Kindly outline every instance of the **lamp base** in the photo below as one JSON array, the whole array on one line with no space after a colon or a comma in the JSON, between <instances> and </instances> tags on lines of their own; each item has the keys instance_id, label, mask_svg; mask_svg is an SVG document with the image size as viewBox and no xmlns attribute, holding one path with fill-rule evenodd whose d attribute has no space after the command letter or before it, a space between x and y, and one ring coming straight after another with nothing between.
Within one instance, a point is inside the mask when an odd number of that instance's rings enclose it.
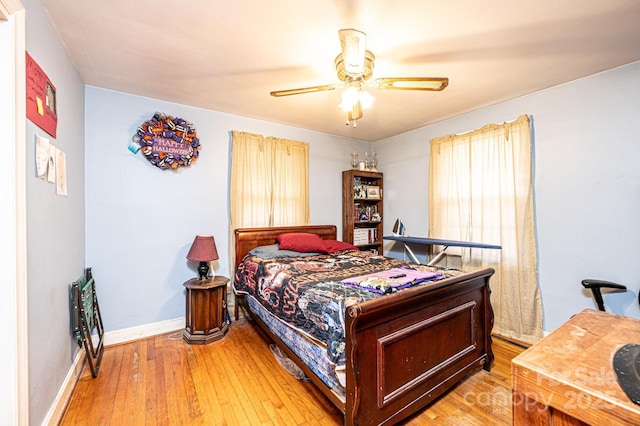
<instances>
[{"instance_id":1,"label":"lamp base","mask_svg":"<svg viewBox=\"0 0 640 426\"><path fill-rule=\"evenodd\" d=\"M209 270L209 266L208 262L205 262L201 261L198 266L199 278L201 280L206 280L208 277Z\"/></svg>"}]
</instances>

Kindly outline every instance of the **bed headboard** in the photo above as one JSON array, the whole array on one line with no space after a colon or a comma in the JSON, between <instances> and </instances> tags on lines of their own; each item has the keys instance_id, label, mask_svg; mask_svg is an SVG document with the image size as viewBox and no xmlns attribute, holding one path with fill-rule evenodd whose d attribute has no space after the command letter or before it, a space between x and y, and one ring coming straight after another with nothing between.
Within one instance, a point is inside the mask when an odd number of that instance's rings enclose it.
<instances>
[{"instance_id":1,"label":"bed headboard","mask_svg":"<svg viewBox=\"0 0 640 426\"><path fill-rule=\"evenodd\" d=\"M335 225L310 225L306 226L270 227L264 228L241 228L235 230L235 263L237 267L247 253L254 248L259 246L275 244L277 235L284 233L299 232L310 233L319 235L322 239L329 240L333 240L337 239L337 229Z\"/></svg>"}]
</instances>

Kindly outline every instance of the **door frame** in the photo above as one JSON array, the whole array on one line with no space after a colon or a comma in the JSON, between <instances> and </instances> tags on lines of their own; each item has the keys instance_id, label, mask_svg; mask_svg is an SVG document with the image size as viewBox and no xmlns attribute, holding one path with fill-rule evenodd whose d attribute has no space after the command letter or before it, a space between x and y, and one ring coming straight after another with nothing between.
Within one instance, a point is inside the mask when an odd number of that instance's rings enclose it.
<instances>
[{"instance_id":1,"label":"door frame","mask_svg":"<svg viewBox=\"0 0 640 426\"><path fill-rule=\"evenodd\" d=\"M0 269L8 283L3 289L0 313L0 331L6 338L0 357L4 362L0 362L0 376L6 378L3 385L8 387L1 408L2 419L10 424L29 425L29 380L27 288L26 212L26 98L25 55L26 50L25 11L19 0L0 0L0 31L3 36L0 41L4 59L0 63L0 73L3 77L0 83L0 112L7 118L8 126L0 126L0 138L5 159L0 168L0 193L6 193L6 203L2 207L2 219L0 223L0 234L9 236L0 246Z\"/></svg>"}]
</instances>

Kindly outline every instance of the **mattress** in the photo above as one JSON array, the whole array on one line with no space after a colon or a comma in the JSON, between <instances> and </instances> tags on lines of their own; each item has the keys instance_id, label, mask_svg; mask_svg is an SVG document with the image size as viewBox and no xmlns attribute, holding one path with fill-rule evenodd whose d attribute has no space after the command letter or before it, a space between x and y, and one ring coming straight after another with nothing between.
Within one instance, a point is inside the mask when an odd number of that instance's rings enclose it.
<instances>
[{"instance_id":1,"label":"mattress","mask_svg":"<svg viewBox=\"0 0 640 426\"><path fill-rule=\"evenodd\" d=\"M413 287L426 285L451 275L435 268L390 258L364 251L346 250L331 254L262 258L259 249L246 256L237 268L234 284L236 294L246 295L249 309L262 320L281 341L285 344L330 388L340 395L344 395L345 342L344 317L347 306L381 297Z\"/></svg>"}]
</instances>

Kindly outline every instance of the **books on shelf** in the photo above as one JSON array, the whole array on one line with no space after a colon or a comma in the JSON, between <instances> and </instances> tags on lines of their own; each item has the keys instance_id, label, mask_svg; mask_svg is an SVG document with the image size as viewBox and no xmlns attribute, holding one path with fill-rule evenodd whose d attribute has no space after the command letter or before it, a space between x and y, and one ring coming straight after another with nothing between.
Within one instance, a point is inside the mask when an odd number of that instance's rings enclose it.
<instances>
[{"instance_id":1,"label":"books on shelf","mask_svg":"<svg viewBox=\"0 0 640 426\"><path fill-rule=\"evenodd\" d=\"M378 228L354 228L353 244L357 246L358 245L365 245L375 243L378 239Z\"/></svg>"}]
</instances>

